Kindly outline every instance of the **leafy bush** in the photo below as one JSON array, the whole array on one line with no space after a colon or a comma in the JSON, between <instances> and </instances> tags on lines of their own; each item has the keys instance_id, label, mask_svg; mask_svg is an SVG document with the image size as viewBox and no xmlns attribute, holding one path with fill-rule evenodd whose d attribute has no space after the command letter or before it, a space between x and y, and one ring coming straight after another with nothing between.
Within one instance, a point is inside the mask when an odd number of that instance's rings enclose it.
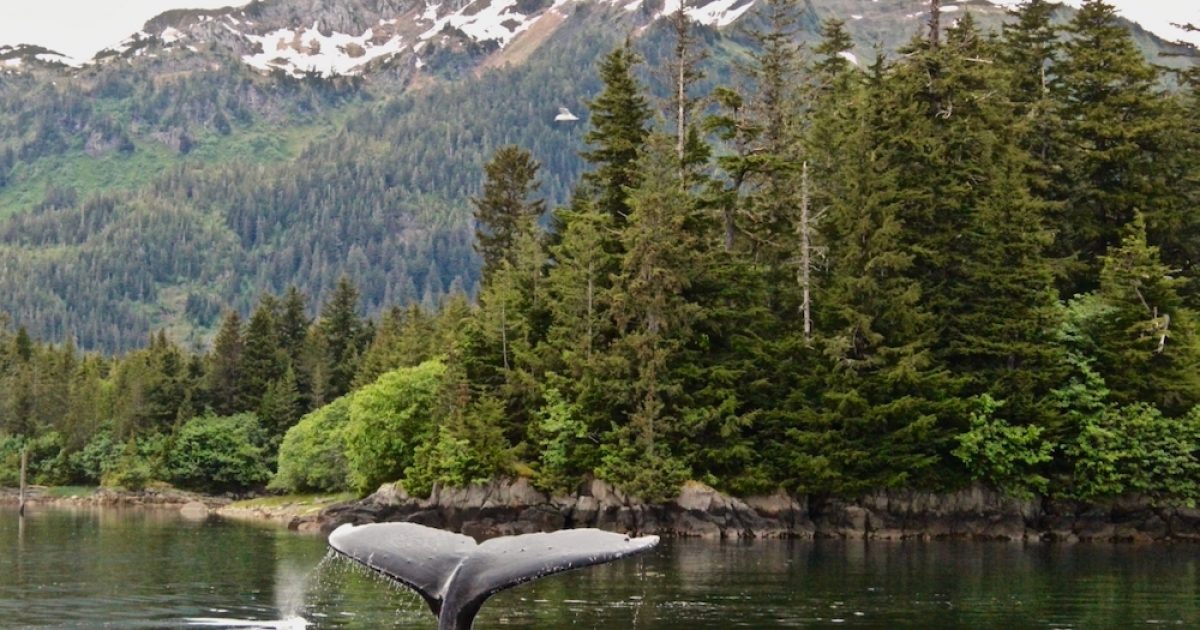
<instances>
[{"instance_id":1,"label":"leafy bush","mask_svg":"<svg viewBox=\"0 0 1200 630\"><path fill-rule=\"evenodd\" d=\"M432 438L437 397L446 369L440 361L428 361L415 367L398 369L384 374L374 383L358 391L352 396L345 434L346 456L349 467L349 478L352 489L364 493L377 487L382 483L401 479L406 469L413 466L418 445Z\"/></svg>"},{"instance_id":2,"label":"leafy bush","mask_svg":"<svg viewBox=\"0 0 1200 630\"><path fill-rule=\"evenodd\" d=\"M70 479L70 472L66 454L63 449L63 441L61 435L53 430L27 442L29 453L29 477L31 482L41 485L59 485L68 483Z\"/></svg>"},{"instance_id":3,"label":"leafy bush","mask_svg":"<svg viewBox=\"0 0 1200 630\"><path fill-rule=\"evenodd\" d=\"M580 471L571 463L576 461L575 451L587 435L587 425L579 416L579 405L566 402L559 389L551 387L545 390L545 404L538 413L534 431L540 452L537 471L536 483L540 488L551 491L566 490L580 478Z\"/></svg>"},{"instance_id":4,"label":"leafy bush","mask_svg":"<svg viewBox=\"0 0 1200 630\"><path fill-rule=\"evenodd\" d=\"M142 489L153 480L153 473L150 462L139 450L137 441L131 437L118 457L109 468L105 470L101 478L102 485L106 487L117 487L135 491Z\"/></svg>"},{"instance_id":5,"label":"leafy bush","mask_svg":"<svg viewBox=\"0 0 1200 630\"><path fill-rule=\"evenodd\" d=\"M106 473L115 469L122 452L121 445L114 440L111 430L106 428L100 431L80 450L70 456L70 464L74 474L75 481L94 484L100 484Z\"/></svg>"},{"instance_id":6,"label":"leafy bush","mask_svg":"<svg viewBox=\"0 0 1200 630\"><path fill-rule=\"evenodd\" d=\"M343 437L344 429L349 419L350 397L344 396L306 415L286 433L279 451L278 470L269 487L274 490L289 492L302 492L309 491L330 492L343 491L349 488L348 471Z\"/></svg>"},{"instance_id":7,"label":"leafy bush","mask_svg":"<svg viewBox=\"0 0 1200 630\"><path fill-rule=\"evenodd\" d=\"M1073 461L1074 494L1079 498L1089 500L1129 493L1142 493L1158 498L1181 499L1191 503L1200 496L1200 409L1194 409L1181 419L1166 418L1154 405L1140 403L1110 408L1083 421L1077 438L1066 451Z\"/></svg>"},{"instance_id":8,"label":"leafy bush","mask_svg":"<svg viewBox=\"0 0 1200 630\"><path fill-rule=\"evenodd\" d=\"M974 479L984 481L1011 495L1026 497L1034 492L1043 493L1047 491L1048 479L1036 472L1038 466L1052 459L1053 445L1042 438L1042 428L1034 426L1013 426L1001 419L992 416L1003 403L985 394L976 400L977 409L971 413L968 432L956 436L960 445L952 452L966 467Z\"/></svg>"},{"instance_id":9,"label":"leafy bush","mask_svg":"<svg viewBox=\"0 0 1200 630\"><path fill-rule=\"evenodd\" d=\"M171 480L181 486L206 491L242 490L265 483L272 476L266 465L265 437L254 414L244 413L226 417L203 416L191 419L181 428L167 457L167 469Z\"/></svg>"},{"instance_id":10,"label":"leafy bush","mask_svg":"<svg viewBox=\"0 0 1200 630\"><path fill-rule=\"evenodd\" d=\"M0 487L15 487L19 485L19 477L20 455L23 443L18 437L0 433Z\"/></svg>"},{"instance_id":11,"label":"leafy bush","mask_svg":"<svg viewBox=\"0 0 1200 630\"><path fill-rule=\"evenodd\" d=\"M406 470L403 485L407 491L417 496L429 496L435 483L458 488L473 483L483 483L508 468L512 460L511 449L500 428L504 413L503 403L492 397L484 397L464 410L456 409L449 410L449 420L438 427L434 436L417 446L414 456L414 464Z\"/></svg>"}]
</instances>

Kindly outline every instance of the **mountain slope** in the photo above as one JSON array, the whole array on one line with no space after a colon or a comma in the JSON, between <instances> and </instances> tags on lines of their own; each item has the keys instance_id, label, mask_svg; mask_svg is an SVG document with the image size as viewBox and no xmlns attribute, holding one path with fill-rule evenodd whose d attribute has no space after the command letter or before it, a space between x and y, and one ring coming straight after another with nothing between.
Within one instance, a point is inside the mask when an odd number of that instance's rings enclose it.
<instances>
[{"instance_id":1,"label":"mountain slope","mask_svg":"<svg viewBox=\"0 0 1200 630\"><path fill-rule=\"evenodd\" d=\"M83 67L71 68L43 49L0 49L0 268L0 308L48 340L74 336L82 347L118 350L141 345L150 330L166 326L176 338L203 345L223 307L247 311L259 294L296 284L319 302L344 273L359 283L368 311L407 301L436 302L449 291L473 291L478 279L467 198L476 192L487 156L510 142L530 148L542 163L544 191L553 203L564 203L580 170L583 123L554 121L562 106L586 119L586 102L598 86L593 63L629 35L651 60L661 59L671 40L659 17L674 7L654 0L573 2L531 0L432 4L392 0L270 0L231 10L168 12L149 21L142 31ZM876 40L893 49L909 39L923 24L922 0L815 0L808 3L802 38L811 39L824 16L847 15L864 57ZM707 23L700 33L710 48L711 76L720 77L748 43L738 27L758 19L750 2L717 0L687 5L689 14ZM996 25L1004 13L988 2L970 2L982 23Z\"/></svg>"}]
</instances>

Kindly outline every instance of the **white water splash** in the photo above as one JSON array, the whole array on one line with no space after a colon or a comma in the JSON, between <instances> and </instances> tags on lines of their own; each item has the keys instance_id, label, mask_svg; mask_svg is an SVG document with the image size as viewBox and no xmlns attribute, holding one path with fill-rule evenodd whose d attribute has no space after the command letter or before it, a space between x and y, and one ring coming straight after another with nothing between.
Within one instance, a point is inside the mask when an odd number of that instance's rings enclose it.
<instances>
[{"instance_id":1,"label":"white water splash","mask_svg":"<svg viewBox=\"0 0 1200 630\"><path fill-rule=\"evenodd\" d=\"M303 630L309 626L308 621L301 617L296 616L278 620L248 620L217 618L189 618L185 620L189 626L270 630Z\"/></svg>"}]
</instances>

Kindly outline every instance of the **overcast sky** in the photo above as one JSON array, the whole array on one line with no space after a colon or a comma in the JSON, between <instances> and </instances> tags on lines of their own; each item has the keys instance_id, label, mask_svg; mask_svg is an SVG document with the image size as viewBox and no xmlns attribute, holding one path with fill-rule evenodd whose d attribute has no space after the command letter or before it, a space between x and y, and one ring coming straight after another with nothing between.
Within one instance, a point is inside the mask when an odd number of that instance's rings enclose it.
<instances>
[{"instance_id":1,"label":"overcast sky","mask_svg":"<svg viewBox=\"0 0 1200 630\"><path fill-rule=\"evenodd\" d=\"M89 59L99 50L113 45L140 29L147 20L163 11L174 8L214 8L231 5L240 6L249 3L245 0L0 0L0 44L34 43L45 46L82 61ZM1191 22L1200 25L1200 0L1112 0L1125 16L1168 38L1189 37L1190 41L1200 43L1200 33L1186 34L1169 26L1173 22ZM1083 0L1065 0L1069 4L1078 6ZM999 0L1008 4L1018 0Z\"/></svg>"},{"instance_id":2,"label":"overcast sky","mask_svg":"<svg viewBox=\"0 0 1200 630\"><path fill-rule=\"evenodd\" d=\"M100 50L113 45L141 29L146 21L164 11L175 8L214 8L249 4L247 0L0 0L0 44L28 43L41 45L80 60L87 60Z\"/></svg>"}]
</instances>

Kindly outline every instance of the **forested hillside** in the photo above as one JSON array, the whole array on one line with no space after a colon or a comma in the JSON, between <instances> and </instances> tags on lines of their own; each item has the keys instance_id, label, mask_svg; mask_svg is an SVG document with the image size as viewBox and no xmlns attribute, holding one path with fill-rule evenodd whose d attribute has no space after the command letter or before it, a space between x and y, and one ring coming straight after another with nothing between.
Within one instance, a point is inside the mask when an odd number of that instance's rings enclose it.
<instances>
[{"instance_id":1,"label":"forested hillside","mask_svg":"<svg viewBox=\"0 0 1200 630\"><path fill-rule=\"evenodd\" d=\"M191 350L209 347L225 308L248 314L260 295L295 285L320 304L346 274L360 289L367 314L376 317L393 304L419 303L431 310L456 291L477 294L480 264L472 249L469 196L478 193L484 163L497 148L513 143L529 149L541 164L542 193L552 206L566 203L585 163L577 156L588 115L587 101L599 88L594 62L628 35L647 62L636 71L657 105L666 96L672 36L657 3L517 3L513 21L487 25L491 4L444 3L433 9L409 0L321 2L270 0L236 10L169 12L82 68L68 68L42 48L0 48L0 309L41 339L112 353L140 348L156 329ZM867 64L877 42L890 51L903 44L929 16L925 0L871 3L831 0L803 4L790 38L816 42L822 18L844 17L857 46L845 52ZM705 47L703 91L722 83L741 89L731 73L757 46L747 31L765 25L763 8L746 3L695 3L687 10L700 21L694 35ZM1004 13L986 1L947 6L946 23L967 9L993 27ZM573 111L583 122L555 122L560 106ZM1162 51L1164 44L1136 31L1145 50ZM344 34L354 45L331 46ZM1056 24L1072 12L1056 10Z\"/></svg>"},{"instance_id":2,"label":"forested hillside","mask_svg":"<svg viewBox=\"0 0 1200 630\"><path fill-rule=\"evenodd\" d=\"M595 475L650 500L669 496L688 478L737 493L786 490L843 496L886 487L945 489L980 480L1010 493L1096 500L1134 492L1168 503L1200 498L1200 286L1196 281L1200 233L1200 70L1179 73L1171 90L1106 4L1094 0L1059 27L1051 4L1029 0L991 37L967 13L954 23L935 19L896 54L855 62L844 22L826 20L820 42L804 55L793 36L805 15L789 0L771 0L743 63L726 79L705 77L699 60L717 53L703 31L676 14L664 26L664 98L653 98L641 71L645 56L620 42L588 74L598 78L579 148L584 167L559 207L540 183L548 170L526 146L498 146L484 164L460 246L475 248L482 263L478 300L455 291L432 308L396 303L380 317L366 320L359 288L344 276L329 296L314 300L295 288L260 295L249 317L224 311L211 351L196 352L157 332L147 346L114 359L38 340L16 321L0 326L0 484L23 446L31 448L38 481L138 486L155 479L208 490L369 490L398 479L414 494L506 473L527 476L546 490L562 490ZM178 196L211 183L183 170L163 180ZM380 115L362 113L347 125L380 125Z\"/></svg>"}]
</instances>

